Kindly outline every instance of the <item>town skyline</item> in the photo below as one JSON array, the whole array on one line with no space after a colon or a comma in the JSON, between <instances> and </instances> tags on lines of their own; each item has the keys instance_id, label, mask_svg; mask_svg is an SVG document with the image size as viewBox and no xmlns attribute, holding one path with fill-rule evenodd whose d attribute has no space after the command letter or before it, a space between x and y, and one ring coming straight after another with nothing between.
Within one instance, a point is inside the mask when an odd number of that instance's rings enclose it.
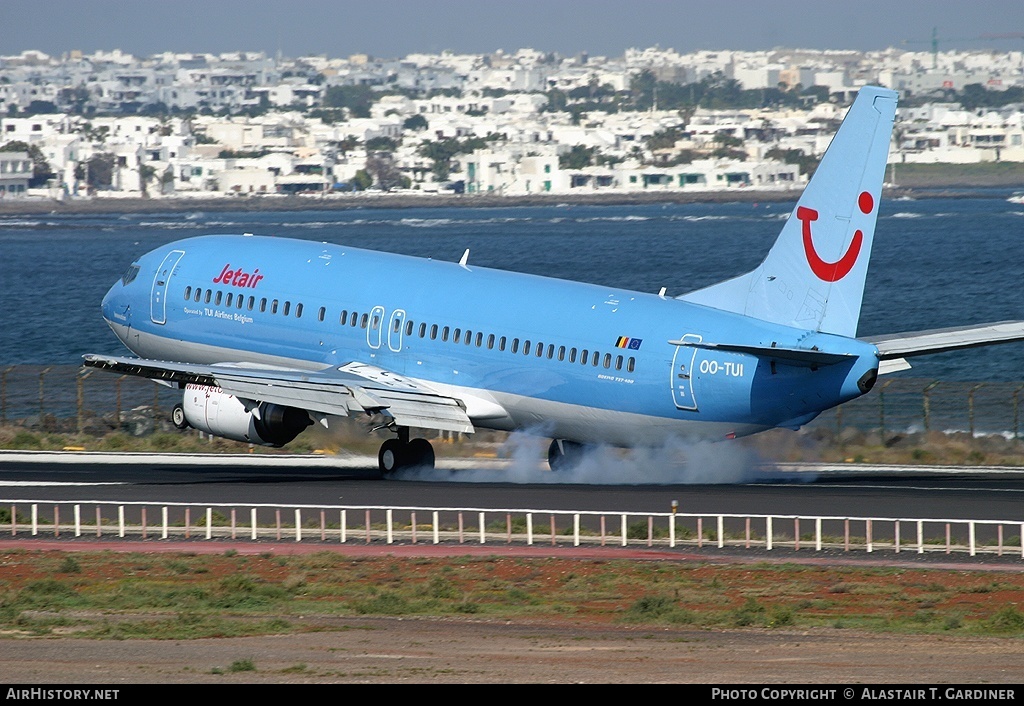
<instances>
[{"instance_id":1,"label":"town skyline","mask_svg":"<svg viewBox=\"0 0 1024 706\"><path fill-rule=\"evenodd\" d=\"M292 56L368 54L389 59L413 53L487 53L528 48L570 56L582 53L616 57L629 48L658 46L684 52L700 50L759 51L777 47L869 51L893 47L928 51L935 30L940 49L1009 51L1024 48L1024 5L1010 0L981 0L965 12L962 3L949 0L893 2L869 0L853 3L786 0L711 5L683 0L645 0L628 7L611 0L519 1L510 5L452 0L396 0L383 6L310 0L301 11L260 0L223 0L213 3L185 0L166 2L144 0L128 5L110 0L83 3L70 0L54 0L46 5L0 6L0 23L7 29L0 41L0 56L35 49L57 57L66 52L120 49L140 57L167 51L203 53L254 51Z\"/></svg>"}]
</instances>

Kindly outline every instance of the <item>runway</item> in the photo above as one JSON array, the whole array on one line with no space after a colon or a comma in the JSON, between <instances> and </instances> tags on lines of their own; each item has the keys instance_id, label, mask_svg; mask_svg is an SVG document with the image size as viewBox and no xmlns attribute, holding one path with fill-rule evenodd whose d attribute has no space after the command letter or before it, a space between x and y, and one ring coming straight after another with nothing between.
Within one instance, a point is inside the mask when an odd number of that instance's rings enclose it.
<instances>
[{"instance_id":1,"label":"runway","mask_svg":"<svg viewBox=\"0 0 1024 706\"><path fill-rule=\"evenodd\" d=\"M535 469L532 482L510 482L510 462L491 459L444 460L435 473L380 480L373 459L367 456L243 456L0 452L0 499L29 499L63 501L177 502L223 504L268 503L314 505L375 505L499 509L572 510L617 513L669 512L675 500L679 511L697 513L857 516L1021 521L1024 490L1024 468L840 465L796 465L767 468L739 483L708 484L562 483L550 471Z\"/></svg>"}]
</instances>

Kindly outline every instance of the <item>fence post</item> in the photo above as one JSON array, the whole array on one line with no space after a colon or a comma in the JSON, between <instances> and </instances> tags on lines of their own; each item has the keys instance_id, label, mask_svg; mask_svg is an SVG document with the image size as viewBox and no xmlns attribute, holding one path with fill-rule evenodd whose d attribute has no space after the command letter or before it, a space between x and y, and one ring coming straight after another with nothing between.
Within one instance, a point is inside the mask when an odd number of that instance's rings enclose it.
<instances>
[{"instance_id":1,"label":"fence post","mask_svg":"<svg viewBox=\"0 0 1024 706\"><path fill-rule=\"evenodd\" d=\"M76 379L77 395L77 430L79 434L83 434L85 425L84 412L84 380L91 375L93 370L80 369Z\"/></svg>"},{"instance_id":2,"label":"fence post","mask_svg":"<svg viewBox=\"0 0 1024 706\"><path fill-rule=\"evenodd\" d=\"M1013 393L1013 436L1014 440L1019 439L1019 400L1020 392L1024 389L1024 385L1020 385ZM1022 539L1022 544L1024 544L1024 539Z\"/></svg>"},{"instance_id":3,"label":"fence post","mask_svg":"<svg viewBox=\"0 0 1024 706\"><path fill-rule=\"evenodd\" d=\"M773 544L772 517L768 516L766 519L766 550L772 550Z\"/></svg>"},{"instance_id":4,"label":"fence post","mask_svg":"<svg viewBox=\"0 0 1024 706\"><path fill-rule=\"evenodd\" d=\"M120 430L121 425L122 393L122 382L129 376L123 375L116 380L116 390L115 413L115 426L117 430Z\"/></svg>"},{"instance_id":5,"label":"fence post","mask_svg":"<svg viewBox=\"0 0 1024 706\"><path fill-rule=\"evenodd\" d=\"M884 400L886 388L894 382L894 380L889 380L882 385L879 391L879 418L880 428L879 435L880 442L884 444L886 431L885 418L885 411Z\"/></svg>"},{"instance_id":6,"label":"fence post","mask_svg":"<svg viewBox=\"0 0 1024 706\"><path fill-rule=\"evenodd\" d=\"M980 383L971 388L968 395L969 427L970 434L973 439L975 436L975 417L974 396L976 391L984 386L986 383Z\"/></svg>"},{"instance_id":7,"label":"fence post","mask_svg":"<svg viewBox=\"0 0 1024 706\"><path fill-rule=\"evenodd\" d=\"M7 389L7 376L14 368L14 366L9 366L0 373L0 423L6 423L7 419L7 397L6 393Z\"/></svg>"},{"instance_id":8,"label":"fence post","mask_svg":"<svg viewBox=\"0 0 1024 706\"><path fill-rule=\"evenodd\" d=\"M923 427L926 434L930 429L930 396L931 390L938 386L941 382L937 381L933 381L926 386L922 392L923 404Z\"/></svg>"},{"instance_id":9,"label":"fence post","mask_svg":"<svg viewBox=\"0 0 1024 706\"><path fill-rule=\"evenodd\" d=\"M45 398L44 391L44 379L46 374L50 372L52 368L48 367L40 371L39 380L39 391L38 395L40 423L41 425L43 424L44 410L45 407L44 402Z\"/></svg>"}]
</instances>

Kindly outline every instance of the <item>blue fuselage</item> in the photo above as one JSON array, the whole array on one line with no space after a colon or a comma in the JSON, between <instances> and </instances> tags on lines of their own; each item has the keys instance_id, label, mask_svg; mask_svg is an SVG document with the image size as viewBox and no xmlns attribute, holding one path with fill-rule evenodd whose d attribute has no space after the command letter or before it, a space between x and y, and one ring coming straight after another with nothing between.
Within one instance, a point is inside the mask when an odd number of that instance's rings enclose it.
<instances>
[{"instance_id":1,"label":"blue fuselage","mask_svg":"<svg viewBox=\"0 0 1024 706\"><path fill-rule=\"evenodd\" d=\"M139 259L103 299L103 316L133 353L147 358L199 363L249 362L315 369L358 361L402 374L452 394L484 399L504 412L480 414L473 421L479 426L507 429L538 426L548 435L587 442L602 441L623 445L654 443L670 434L719 438L804 423L821 411L863 394L857 383L879 366L875 346L853 339L792 328L657 295L314 242L244 235L215 235L182 240L153 251ZM849 355L843 362L820 366L786 364L763 356L691 346L685 342L811 349Z\"/></svg>"}]
</instances>

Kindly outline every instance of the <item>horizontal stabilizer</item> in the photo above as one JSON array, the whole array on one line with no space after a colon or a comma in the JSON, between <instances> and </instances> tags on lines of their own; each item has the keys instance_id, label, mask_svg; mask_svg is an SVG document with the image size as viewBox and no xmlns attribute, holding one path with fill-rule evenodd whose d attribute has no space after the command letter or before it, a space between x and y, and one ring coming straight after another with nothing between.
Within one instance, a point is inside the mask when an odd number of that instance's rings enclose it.
<instances>
[{"instance_id":1,"label":"horizontal stabilizer","mask_svg":"<svg viewBox=\"0 0 1024 706\"><path fill-rule=\"evenodd\" d=\"M825 352L813 348L809 349L722 343L708 343L686 340L674 340L668 342L672 345L683 345L702 349L746 354L769 358L783 364L806 367L814 367L831 365L855 358L854 354Z\"/></svg>"},{"instance_id":2,"label":"horizontal stabilizer","mask_svg":"<svg viewBox=\"0 0 1024 706\"><path fill-rule=\"evenodd\" d=\"M860 339L878 347L878 356L881 361L916 356L1024 340L1024 321L1004 321L995 323L873 336Z\"/></svg>"}]
</instances>

